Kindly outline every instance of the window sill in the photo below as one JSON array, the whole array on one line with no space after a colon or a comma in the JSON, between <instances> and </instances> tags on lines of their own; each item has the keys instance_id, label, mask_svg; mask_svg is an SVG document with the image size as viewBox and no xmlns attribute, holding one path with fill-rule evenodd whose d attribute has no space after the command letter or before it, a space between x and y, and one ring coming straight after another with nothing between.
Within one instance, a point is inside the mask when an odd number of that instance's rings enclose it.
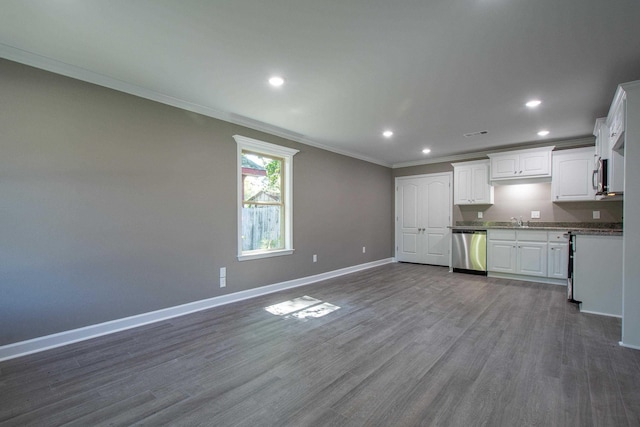
<instances>
[{"instance_id":1,"label":"window sill","mask_svg":"<svg viewBox=\"0 0 640 427\"><path fill-rule=\"evenodd\" d=\"M289 255L293 254L294 250L292 249L283 249L281 250L267 251L263 252L255 253L250 254L238 255L238 261L244 261L256 259L266 258L280 256Z\"/></svg>"}]
</instances>

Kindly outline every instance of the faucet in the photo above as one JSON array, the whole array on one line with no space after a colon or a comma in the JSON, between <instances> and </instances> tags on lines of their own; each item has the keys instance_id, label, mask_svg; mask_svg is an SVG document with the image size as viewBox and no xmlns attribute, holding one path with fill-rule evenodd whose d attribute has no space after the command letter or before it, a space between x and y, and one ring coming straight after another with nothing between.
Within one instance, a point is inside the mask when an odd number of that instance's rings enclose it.
<instances>
[{"instance_id":1,"label":"faucet","mask_svg":"<svg viewBox=\"0 0 640 427\"><path fill-rule=\"evenodd\" d=\"M510 218L512 222L519 227L521 227L524 225L523 220L521 215L519 218L513 217Z\"/></svg>"}]
</instances>

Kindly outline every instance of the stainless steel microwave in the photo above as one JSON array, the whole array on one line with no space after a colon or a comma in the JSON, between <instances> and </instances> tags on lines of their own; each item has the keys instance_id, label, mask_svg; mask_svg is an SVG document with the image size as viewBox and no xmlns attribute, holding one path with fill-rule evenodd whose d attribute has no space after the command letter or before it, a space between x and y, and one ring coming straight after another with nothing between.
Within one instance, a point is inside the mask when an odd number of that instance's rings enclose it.
<instances>
[{"instance_id":1,"label":"stainless steel microwave","mask_svg":"<svg viewBox=\"0 0 640 427\"><path fill-rule=\"evenodd\" d=\"M606 195L608 192L607 178L608 176L608 160L606 159L599 158L596 163L596 168L593 172L592 179L592 184L594 189L597 195Z\"/></svg>"}]
</instances>

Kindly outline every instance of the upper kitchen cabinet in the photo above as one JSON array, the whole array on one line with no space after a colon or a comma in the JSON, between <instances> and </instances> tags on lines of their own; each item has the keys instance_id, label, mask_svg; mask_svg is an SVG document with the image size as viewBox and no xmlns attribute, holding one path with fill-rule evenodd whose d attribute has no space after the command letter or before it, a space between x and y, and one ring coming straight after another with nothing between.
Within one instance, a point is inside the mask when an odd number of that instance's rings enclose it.
<instances>
[{"instance_id":1,"label":"upper kitchen cabinet","mask_svg":"<svg viewBox=\"0 0 640 427\"><path fill-rule=\"evenodd\" d=\"M459 163L452 163L454 170L454 205L483 205L494 204L494 189L489 180L489 171L490 167L489 160L476 161Z\"/></svg>"},{"instance_id":2,"label":"upper kitchen cabinet","mask_svg":"<svg viewBox=\"0 0 640 427\"><path fill-rule=\"evenodd\" d=\"M608 145L610 150L618 150L623 147L624 141L623 135L625 128L625 95L624 91L618 91L611 106L609 114L607 118L607 123L609 134Z\"/></svg>"},{"instance_id":3,"label":"upper kitchen cabinet","mask_svg":"<svg viewBox=\"0 0 640 427\"><path fill-rule=\"evenodd\" d=\"M596 198L596 191L593 180L595 164L593 147L587 147L553 152L552 202L573 201L594 201Z\"/></svg>"},{"instance_id":4,"label":"upper kitchen cabinet","mask_svg":"<svg viewBox=\"0 0 640 427\"><path fill-rule=\"evenodd\" d=\"M550 178L552 173L551 154L554 147L547 147L504 152L488 155L490 159L491 181L507 181L536 178Z\"/></svg>"},{"instance_id":5,"label":"upper kitchen cabinet","mask_svg":"<svg viewBox=\"0 0 640 427\"><path fill-rule=\"evenodd\" d=\"M601 172L604 176L602 193L606 199L620 199L624 191L625 159L624 161L625 142L628 138L627 133L627 127L631 122L627 123L628 105L627 95L628 91L636 91L640 85L640 81L622 84L618 87L604 124L601 119L596 120L596 127L594 131L596 138L596 147L600 147L601 165L604 159L606 166Z\"/></svg>"}]
</instances>

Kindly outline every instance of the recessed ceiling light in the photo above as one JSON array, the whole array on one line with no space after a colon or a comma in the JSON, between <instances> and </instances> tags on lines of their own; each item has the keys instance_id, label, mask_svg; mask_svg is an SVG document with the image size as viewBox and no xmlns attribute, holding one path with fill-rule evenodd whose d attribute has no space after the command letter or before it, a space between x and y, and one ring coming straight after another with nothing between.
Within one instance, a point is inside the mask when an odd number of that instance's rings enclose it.
<instances>
[{"instance_id":1,"label":"recessed ceiling light","mask_svg":"<svg viewBox=\"0 0 640 427\"><path fill-rule=\"evenodd\" d=\"M426 148L422 150L422 153L424 154L428 154L432 151L430 149Z\"/></svg>"},{"instance_id":2,"label":"recessed ceiling light","mask_svg":"<svg viewBox=\"0 0 640 427\"><path fill-rule=\"evenodd\" d=\"M540 136L547 136L550 132L547 130L542 130L537 133Z\"/></svg>"},{"instance_id":3,"label":"recessed ceiling light","mask_svg":"<svg viewBox=\"0 0 640 427\"><path fill-rule=\"evenodd\" d=\"M277 76L273 76L268 80L271 85L275 87L279 87L283 85L284 83L284 79L281 77Z\"/></svg>"},{"instance_id":4,"label":"recessed ceiling light","mask_svg":"<svg viewBox=\"0 0 640 427\"><path fill-rule=\"evenodd\" d=\"M525 105L530 108L534 108L538 107L541 103L541 101L536 99L528 101Z\"/></svg>"},{"instance_id":5,"label":"recessed ceiling light","mask_svg":"<svg viewBox=\"0 0 640 427\"><path fill-rule=\"evenodd\" d=\"M393 136L393 132L390 130L386 130L382 133L384 137L389 138L392 136Z\"/></svg>"}]
</instances>

